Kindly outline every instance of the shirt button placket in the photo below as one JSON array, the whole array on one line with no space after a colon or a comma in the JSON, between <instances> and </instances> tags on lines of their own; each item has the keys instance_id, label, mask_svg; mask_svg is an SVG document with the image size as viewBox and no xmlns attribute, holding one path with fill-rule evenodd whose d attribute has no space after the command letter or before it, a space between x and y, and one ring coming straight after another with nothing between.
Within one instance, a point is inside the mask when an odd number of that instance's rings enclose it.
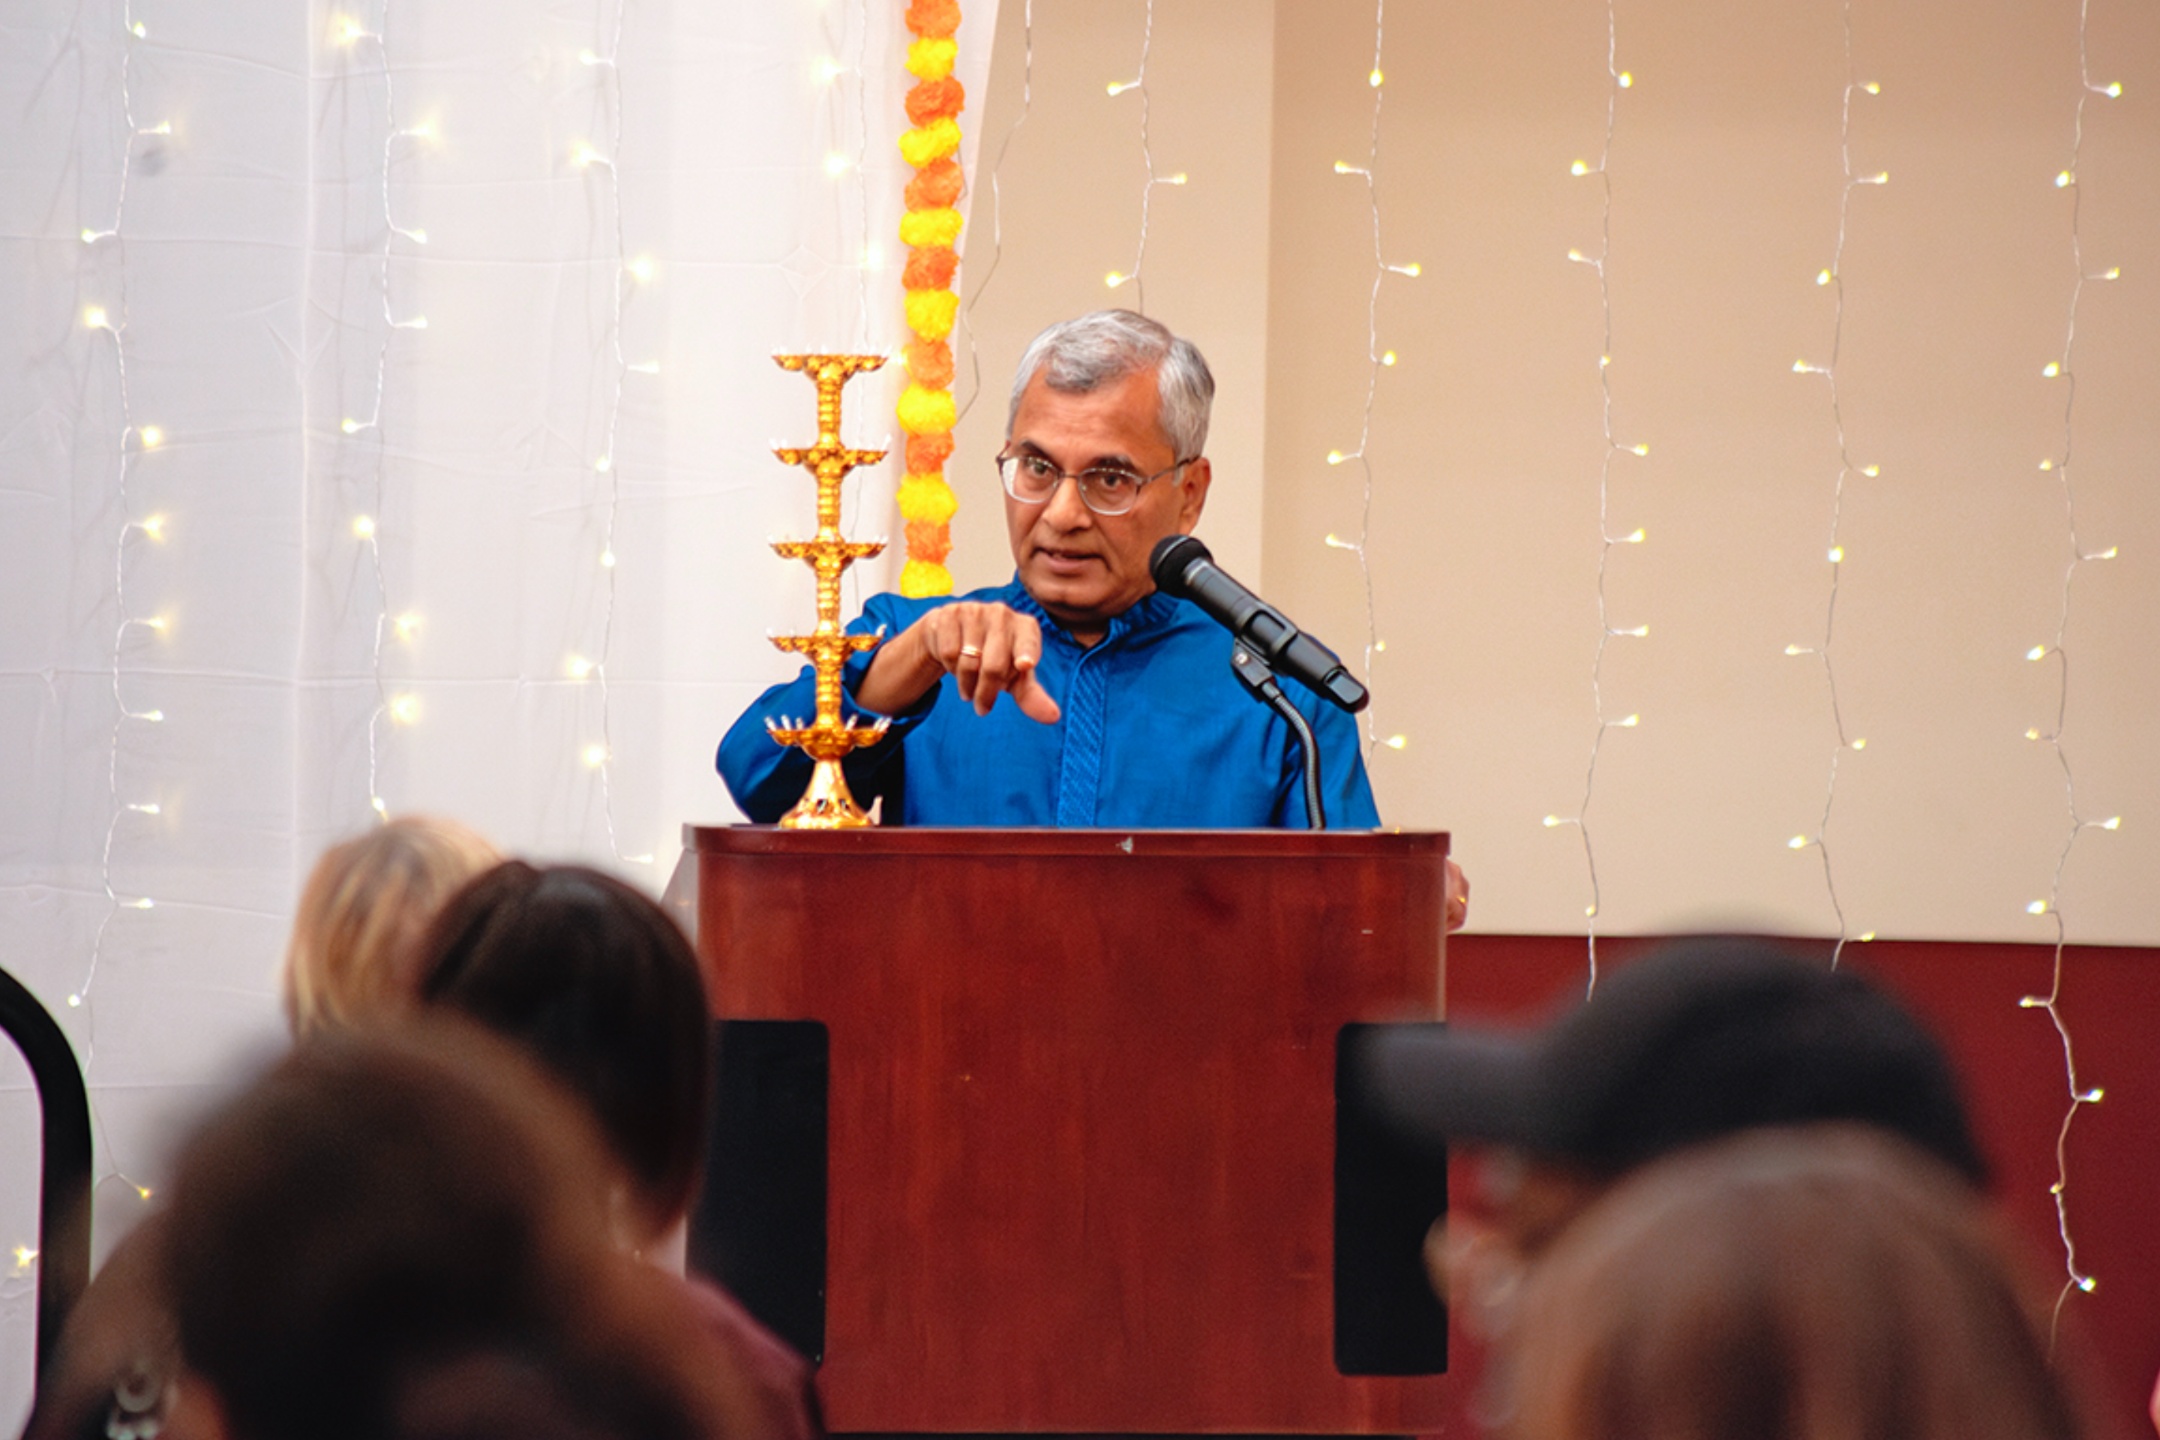
<instances>
[{"instance_id":1,"label":"shirt button placket","mask_svg":"<svg viewBox=\"0 0 2160 1440\"><path fill-rule=\"evenodd\" d=\"M1105 726L1107 664L1102 663L1105 645L1099 644L1082 654L1074 669L1064 708L1064 730L1056 816L1058 827L1089 827L1095 824Z\"/></svg>"}]
</instances>

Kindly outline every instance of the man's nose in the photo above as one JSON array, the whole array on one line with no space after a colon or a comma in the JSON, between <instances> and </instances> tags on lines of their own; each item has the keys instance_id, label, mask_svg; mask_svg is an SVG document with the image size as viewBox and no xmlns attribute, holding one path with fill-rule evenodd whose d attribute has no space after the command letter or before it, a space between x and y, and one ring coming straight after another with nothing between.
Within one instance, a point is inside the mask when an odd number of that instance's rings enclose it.
<instances>
[{"instance_id":1,"label":"man's nose","mask_svg":"<svg viewBox=\"0 0 2160 1440\"><path fill-rule=\"evenodd\" d=\"M1045 517L1059 531L1069 531L1087 527L1092 523L1093 513L1081 499L1078 477L1068 474L1061 478L1056 488L1045 504Z\"/></svg>"}]
</instances>

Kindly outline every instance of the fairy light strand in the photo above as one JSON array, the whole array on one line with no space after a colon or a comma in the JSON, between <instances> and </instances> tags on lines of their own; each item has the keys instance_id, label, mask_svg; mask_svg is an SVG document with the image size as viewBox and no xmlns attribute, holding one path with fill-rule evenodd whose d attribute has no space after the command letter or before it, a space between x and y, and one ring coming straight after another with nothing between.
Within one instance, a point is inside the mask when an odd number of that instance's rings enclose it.
<instances>
[{"instance_id":1,"label":"fairy light strand","mask_svg":"<svg viewBox=\"0 0 2160 1440\"><path fill-rule=\"evenodd\" d=\"M629 292L650 272L631 261L627 243L620 170L623 112L620 58L627 0L602 0L595 17L606 38L606 51L586 57L587 66L598 71L608 148L604 154L583 146L575 155L581 166L598 166L604 175L613 248L609 263L611 308L608 327L610 367L606 380L608 398L602 450L593 467L604 485L601 642L590 672L597 689L600 717L600 740L583 748L582 759L598 773L609 852L618 863L651 864L653 855L627 856L621 848L614 814L612 716L608 663L611 656L618 587L616 542L621 500L621 477L616 455L625 390L630 368L623 345L624 320Z\"/></svg>"},{"instance_id":2,"label":"fairy light strand","mask_svg":"<svg viewBox=\"0 0 2160 1440\"><path fill-rule=\"evenodd\" d=\"M136 518L130 485L136 457L163 444L164 432L156 425L138 426L134 418L125 336L131 321L124 230L136 145L145 136L171 134L169 122L143 126L136 114L133 69L136 45L148 38L147 26L123 3L119 100L126 133L111 223L102 229L83 226L78 238L92 252L111 246L117 257L113 309L92 304L80 316L85 328L103 332L111 340L120 413L116 447L115 499L120 525L114 543L114 628L108 675L114 713L108 744L108 821L100 851L100 887L106 903L80 983L65 997L68 1008L84 1010L83 1067L86 1080L94 1074L97 1057L96 1010L91 996L112 923L122 910L152 911L157 903L149 895L122 896L113 885L113 852L120 825L130 817L160 817L163 807L154 800L121 801L119 761L125 730L132 724L161 724L166 718L162 708L133 709L128 705L125 673L126 645L137 630L163 638L171 628L167 616L132 614L127 585L129 550L137 542L165 543L167 523L159 514ZM147 1202L152 1192L129 1177L115 1159L106 1138L105 1172L95 1183L119 1178ZM94 1135L108 1138L97 1085L86 1088Z\"/></svg>"},{"instance_id":3,"label":"fairy light strand","mask_svg":"<svg viewBox=\"0 0 2160 1440\"><path fill-rule=\"evenodd\" d=\"M2070 1031L2061 1006L2067 928L2060 905L2064 873L2079 838L2087 829L2117 830L2122 819L2086 820L2080 810L2072 768L2063 743L2070 689L2067 638L2074 580L2084 564L2116 558L2116 548L2087 553L2080 533L2072 477L2076 389L2074 354L2079 311L2087 281L2118 279L2119 268L2087 273L2081 226L2082 194L2078 181L2087 107L2094 97L2118 98L2122 86L2093 82L2089 53L2089 0L2081 0L2078 37L2080 92L2074 115L2070 165L2055 176L2054 185L2070 192L2070 248L2073 277L2061 357L2043 367L2043 377L2061 380L2065 390L2060 454L2040 467L2054 474L2063 499L2068 555L2063 577L2057 625L2052 643L2032 647L2028 660L2056 659L2058 678L2056 711L2051 731L2028 730L2028 738L2046 742L2061 772L2068 827L2051 875L2048 897L2027 907L2029 912L2049 916L2054 932L2049 992L2020 998L2020 1007L2043 1009L2060 1039L2068 1100L2055 1143L2056 1177L2051 1187L2066 1278L2054 1305L2050 1341L2054 1344L2065 1305L2072 1294L2092 1292L2098 1281L2080 1268L2069 1222L2067 1145L2079 1109L2101 1102L2103 1089L2084 1085L2079 1076Z\"/></svg>"},{"instance_id":4,"label":"fairy light strand","mask_svg":"<svg viewBox=\"0 0 2160 1440\"><path fill-rule=\"evenodd\" d=\"M867 76L868 0L854 0L855 40L852 72L855 101L855 154L852 165L858 219L857 274L857 350L867 352L871 347L871 296L870 277L876 257L871 238L870 194L867 174L869 153ZM853 492L859 502L861 486Z\"/></svg>"},{"instance_id":5,"label":"fairy light strand","mask_svg":"<svg viewBox=\"0 0 2160 1440\"><path fill-rule=\"evenodd\" d=\"M122 897L113 886L113 850L122 820L138 811L120 799L119 762L125 732L130 723L159 723L165 718L161 709L135 710L127 703L124 673L127 642L138 629L161 635L167 631L164 619L131 614L127 583L129 550L135 537L162 539L162 520L137 521L130 487L134 455L146 445L134 422L125 337L129 322L129 291L123 232L136 143L146 134L169 132L169 126L142 127L137 117L133 89L135 45L148 37L146 27L134 17L131 4L123 4L119 101L126 134L111 225L102 229L82 228L79 239L93 251L109 244L118 256L114 311L92 304L80 316L85 328L109 337L113 353L120 424L116 442L115 495L120 525L113 544L115 618L109 672L113 717L108 744L108 821L100 849L100 887L106 901L81 983L66 997L69 1008L82 1008L89 1000L111 925L122 908L149 909L155 905L149 897ZM95 1009L89 1015L84 1049L86 1074L95 1052Z\"/></svg>"},{"instance_id":6,"label":"fairy light strand","mask_svg":"<svg viewBox=\"0 0 2160 1440\"><path fill-rule=\"evenodd\" d=\"M1384 251L1378 179L1385 92L1384 81L1385 0L1376 0L1373 27L1374 35L1373 60L1367 78L1372 97L1367 149L1362 166L1337 160L1333 168L1338 175L1358 177L1364 187L1372 249L1372 278L1368 293L1366 327L1368 368L1357 442L1353 451L1333 450L1326 457L1330 466L1356 462L1362 478L1357 539L1349 542L1331 534L1325 538L1329 547L1350 552L1358 564L1366 618L1363 668L1370 682L1377 655L1386 648L1378 633L1376 594L1369 550L1375 479L1369 452L1381 370L1396 363L1393 351L1382 351L1379 332L1379 302L1389 275L1416 277L1422 269L1416 263L1390 264ZM1369 707L1363 717L1367 759L1377 754L1377 719ZM1403 749L1404 737L1395 735L1387 742L1391 748Z\"/></svg>"},{"instance_id":7,"label":"fairy light strand","mask_svg":"<svg viewBox=\"0 0 2160 1440\"><path fill-rule=\"evenodd\" d=\"M386 640L393 632L409 640L413 627L394 623L380 533L386 502L389 458L383 430L390 348L400 330L426 329L425 316L400 317L393 306L392 277L399 241L415 247L427 243L424 230L399 224L393 198L393 173L400 147L427 136L424 129L406 130L399 125L397 85L388 47L392 0L384 0L374 30L366 30L349 17L335 21L332 42L347 50L371 40L380 58L384 129L379 176L382 238L376 262L382 331L374 352L367 419L344 419L341 434L355 441L364 434L373 451L367 509L352 521L352 534L366 552L376 597L370 652L370 671L376 699L368 723L368 804L379 821L388 819L388 805L381 791L384 724L411 724L418 716L418 699L410 694L392 695L385 665Z\"/></svg>"},{"instance_id":8,"label":"fairy light strand","mask_svg":"<svg viewBox=\"0 0 2160 1440\"><path fill-rule=\"evenodd\" d=\"M1033 30L1033 0L1024 0L1022 48L1023 72L1020 114L1003 134L989 177L992 202L991 254L974 291L961 309L961 320L965 329L971 393L958 407L956 421L966 416L982 393L980 354L972 319L974 309L989 288L1002 258L1002 206L1001 175L1012 140L1026 123L1032 111Z\"/></svg>"},{"instance_id":9,"label":"fairy light strand","mask_svg":"<svg viewBox=\"0 0 2160 1440\"><path fill-rule=\"evenodd\" d=\"M1616 628L1610 616L1607 581L1613 549L1619 545L1644 543L1647 535L1639 528L1626 535L1613 534L1610 499L1612 468L1618 455L1648 456L1646 443L1623 444L1615 431L1612 382L1613 316L1609 266L1613 207L1609 165L1617 123L1617 108L1620 91L1633 87L1633 75L1617 66L1617 18L1615 0L1606 0L1608 100L1601 152L1595 166L1579 159L1570 168L1577 177L1595 177L1601 193L1600 248L1595 257L1570 249L1567 259L1592 269L1598 277L1602 327L1599 367L1602 430L1605 442L1598 475L1599 554L1596 570L1596 596L1599 633L1590 672L1595 726L1579 809L1572 818L1548 813L1543 822L1548 828L1574 826L1582 842L1591 896L1586 908L1587 994L1594 995L1598 979L1597 930L1603 902L1594 846L1588 820L1603 745L1609 730L1635 728L1642 718L1636 712L1615 720L1606 712L1603 669L1608 648L1616 638L1646 638L1648 625Z\"/></svg>"},{"instance_id":10,"label":"fairy light strand","mask_svg":"<svg viewBox=\"0 0 2160 1440\"><path fill-rule=\"evenodd\" d=\"M843 33L852 33L852 60L845 62L829 57L820 62L817 75L830 92L825 111L829 133L837 137L847 132L851 95L853 110L852 154L830 148L825 157L825 173L837 182L845 177L852 188L857 225L852 264L856 285L855 349L866 352L872 348L871 274L883 267L882 255L871 239L871 202L868 178L869 134L866 60L869 19L866 0L854 0L843 23ZM849 517L846 527L853 531L862 500L862 485L851 488L842 500ZM851 567L842 582L851 606L856 603L860 578ZM833 47L836 54L846 46L844 42ZM848 86L837 84L845 76Z\"/></svg>"},{"instance_id":11,"label":"fairy light strand","mask_svg":"<svg viewBox=\"0 0 2160 1440\"><path fill-rule=\"evenodd\" d=\"M1845 308L1844 259L1850 227L1852 198L1859 188L1887 184L1888 173L1856 174L1852 161L1851 124L1854 95L1879 95L1880 85L1855 79L1851 6L1849 0L1841 7L1845 77L1841 103L1840 151L1842 175L1837 231L1830 265L1817 274L1816 283L1833 291L1833 320L1829 360L1825 366L1797 360L1794 373L1821 377L1827 384L1839 466L1833 489L1826 554L1830 576L1820 640L1815 646L1786 645L1787 656L1816 656L1820 661L1836 741L1827 765L1823 804L1814 834L1796 836L1788 843L1793 850L1816 849L1820 860L1827 897L1838 925L1830 966L1838 967L1849 936L1848 919L1836 886L1828 835L1835 804L1839 769L1846 752L1865 749L1866 739L1849 735L1843 715L1833 651L1837 605L1845 559L1840 527L1847 484L1856 474L1877 475L1878 466L1858 467L1851 454L1839 382Z\"/></svg>"},{"instance_id":12,"label":"fairy light strand","mask_svg":"<svg viewBox=\"0 0 2160 1440\"><path fill-rule=\"evenodd\" d=\"M1106 88L1112 98L1134 91L1140 96L1139 138L1146 178L1142 188L1140 218L1134 259L1130 271L1111 271L1105 276L1107 285L1114 290L1130 283L1133 288L1133 310L1145 314L1143 269L1150 236L1153 195L1158 186L1184 186L1188 177L1182 172L1167 176L1158 174L1150 132L1152 100L1147 78L1155 15L1155 0L1147 0L1144 16L1142 44L1137 72L1133 80L1110 82Z\"/></svg>"}]
</instances>

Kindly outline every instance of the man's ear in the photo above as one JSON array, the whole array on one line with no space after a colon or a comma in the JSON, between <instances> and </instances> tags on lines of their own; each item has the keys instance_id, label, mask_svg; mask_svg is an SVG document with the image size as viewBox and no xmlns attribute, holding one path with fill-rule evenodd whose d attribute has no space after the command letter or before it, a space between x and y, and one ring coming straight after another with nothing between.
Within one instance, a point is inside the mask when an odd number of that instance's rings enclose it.
<instances>
[{"instance_id":1,"label":"man's ear","mask_svg":"<svg viewBox=\"0 0 2160 1440\"><path fill-rule=\"evenodd\" d=\"M1203 456L1189 462L1182 471L1180 482L1180 500L1177 527L1180 533L1191 534L1201 515L1212 476L1210 461Z\"/></svg>"}]
</instances>

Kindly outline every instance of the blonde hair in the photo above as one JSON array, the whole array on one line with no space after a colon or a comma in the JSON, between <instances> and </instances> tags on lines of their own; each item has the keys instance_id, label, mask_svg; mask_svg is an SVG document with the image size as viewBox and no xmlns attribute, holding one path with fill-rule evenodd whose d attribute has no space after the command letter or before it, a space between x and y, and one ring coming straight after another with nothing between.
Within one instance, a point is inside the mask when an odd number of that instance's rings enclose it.
<instances>
[{"instance_id":1,"label":"blonde hair","mask_svg":"<svg viewBox=\"0 0 2160 1440\"><path fill-rule=\"evenodd\" d=\"M499 863L495 847L472 829L449 819L404 816L331 848L319 859L302 893L283 967L284 1007L294 1035L350 1024L371 1012L412 1003L417 982L413 952L445 900L471 878Z\"/></svg>"}]
</instances>

